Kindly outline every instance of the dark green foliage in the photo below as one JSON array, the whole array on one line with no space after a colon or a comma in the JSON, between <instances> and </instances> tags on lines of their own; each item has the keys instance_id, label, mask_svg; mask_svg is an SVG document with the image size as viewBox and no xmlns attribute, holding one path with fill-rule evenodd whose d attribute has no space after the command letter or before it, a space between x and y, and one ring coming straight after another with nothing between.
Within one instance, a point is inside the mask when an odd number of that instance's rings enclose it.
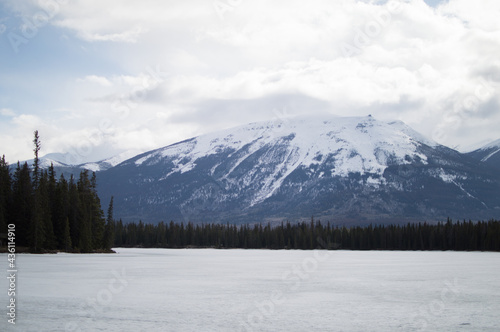
<instances>
[{"instance_id":1,"label":"dark green foliage","mask_svg":"<svg viewBox=\"0 0 500 332\"><path fill-rule=\"evenodd\" d=\"M59 250L83 252L91 252L111 249L113 236L112 230L114 223L111 216L107 226L96 189L96 176L94 172L90 178L87 170L81 172L78 183L71 177L69 183L63 176L57 181L53 165L47 170L41 170L38 155L41 145L37 130L35 131L34 146L35 157L33 167L29 167L27 163L21 166L19 162L13 176L10 172L4 156L0 161L0 219L1 233L5 231L8 223L16 224L16 239L17 245L31 248L32 252L41 252L49 250ZM108 235L106 227L109 228Z\"/></svg>"},{"instance_id":2,"label":"dark green foliage","mask_svg":"<svg viewBox=\"0 0 500 332\"><path fill-rule=\"evenodd\" d=\"M31 227L32 216L34 208L34 200L33 189L31 179L31 172L26 162L22 167L18 162L12 183L12 208L11 213L12 223L16 225L17 237L16 239L19 246L29 246L28 240Z\"/></svg>"},{"instance_id":3,"label":"dark green foliage","mask_svg":"<svg viewBox=\"0 0 500 332\"><path fill-rule=\"evenodd\" d=\"M333 227L329 224L323 225L320 221L307 223L292 224L288 223L273 227L269 223L264 227L260 224L251 226L247 225L242 225L238 227L234 225L211 224L197 225L190 223L186 225L172 222L168 224L162 222L157 225L145 224L141 221L137 224L131 223L124 225L120 220L115 226L115 246L122 246L161 247L169 248L204 247L227 248L282 249L336 249L359 250L442 250L471 251L475 250L488 251L500 251L500 221L493 220L486 222L460 222L454 223L450 220L443 224L431 225L426 223L410 224L403 226L385 226L381 225L362 227Z\"/></svg>"},{"instance_id":4,"label":"dark green foliage","mask_svg":"<svg viewBox=\"0 0 500 332\"><path fill-rule=\"evenodd\" d=\"M103 247L110 250L113 245L114 239L114 229L113 208L113 201L114 199L112 195L108 208L106 223L104 234L103 243Z\"/></svg>"},{"instance_id":5,"label":"dark green foliage","mask_svg":"<svg viewBox=\"0 0 500 332\"><path fill-rule=\"evenodd\" d=\"M50 199L51 205L51 213L53 224L54 232L57 242L57 247L67 249L68 240L66 234L69 238L70 243L71 239L69 231L69 185L62 174L58 183L55 179L55 174L50 174L54 172L49 170L50 181L50 187L53 192ZM68 249L72 249L70 245Z\"/></svg>"},{"instance_id":6,"label":"dark green foliage","mask_svg":"<svg viewBox=\"0 0 500 332\"><path fill-rule=\"evenodd\" d=\"M75 245L79 244L80 230L80 221L82 218L80 199L77 186L74 180L73 175L71 175L68 185L68 202L69 200L68 209L68 217L69 221L71 242Z\"/></svg>"},{"instance_id":7,"label":"dark green foliage","mask_svg":"<svg viewBox=\"0 0 500 332\"><path fill-rule=\"evenodd\" d=\"M0 226L4 231L10 222L16 225L16 241L19 246L29 247L36 252L52 249L81 252L108 250L113 246L135 246L177 248L196 247L276 249L315 249L388 250L461 250L500 251L500 221L458 222L454 223L449 219L444 223L433 225L425 223L386 226L380 225L350 228L326 225L314 220L297 224L283 223L277 226L257 224L253 225L207 224L202 225L169 223L162 222L156 225L146 224L142 222L125 224L120 219L117 223L113 217L114 201L111 197L105 220L96 186L96 174L89 175L87 170L82 171L76 183L72 175L68 182L62 174L58 182L52 165L47 171L41 171L38 158L40 147L39 133L35 131L35 161L31 170L27 163L21 166L19 162L12 176L4 156L0 160Z\"/></svg>"},{"instance_id":8,"label":"dark green foliage","mask_svg":"<svg viewBox=\"0 0 500 332\"><path fill-rule=\"evenodd\" d=\"M106 224L103 211L101 207L100 199L97 193L97 183L96 174L94 171L90 180L90 198L91 202L90 206L91 216L91 223L90 221L91 228L92 244L93 248L105 248L104 241L105 226Z\"/></svg>"},{"instance_id":9,"label":"dark green foliage","mask_svg":"<svg viewBox=\"0 0 500 332\"><path fill-rule=\"evenodd\" d=\"M7 223L12 223L16 225L17 235L17 245L29 247L35 252L40 252L48 250L58 250L84 252L92 252L98 250L109 250L113 243L113 236L112 232L114 224L112 220L106 226L96 189L88 175L88 171L81 172L77 185L71 177L69 183L63 176L57 181L52 167L47 171L40 171L38 182L38 188L34 186L33 174L28 165L18 165L13 177L8 171L4 173L3 164L0 162L0 176L2 180L0 184L0 224L5 231Z\"/></svg>"},{"instance_id":10,"label":"dark green foliage","mask_svg":"<svg viewBox=\"0 0 500 332\"><path fill-rule=\"evenodd\" d=\"M48 174L46 171L41 173L38 191L38 197L37 201L39 205L39 212L43 226L43 241L41 247L52 250L56 248L56 240L53 229L53 222L51 214L51 209L49 187Z\"/></svg>"},{"instance_id":11,"label":"dark green foliage","mask_svg":"<svg viewBox=\"0 0 500 332\"><path fill-rule=\"evenodd\" d=\"M28 234L28 242L35 252L39 252L44 245L45 244L46 234L45 230L47 217L44 204L45 186L41 185L39 161L38 153L41 147L41 144L39 138L38 131L34 131L34 150L35 156L33 166L33 176L32 180L33 196L33 201L31 219L29 223Z\"/></svg>"},{"instance_id":12,"label":"dark green foliage","mask_svg":"<svg viewBox=\"0 0 500 332\"><path fill-rule=\"evenodd\" d=\"M3 233L7 228L8 222L10 219L11 210L12 202L12 190L11 179L9 171L9 166L5 159L4 154L0 160L0 233Z\"/></svg>"},{"instance_id":13,"label":"dark green foliage","mask_svg":"<svg viewBox=\"0 0 500 332\"><path fill-rule=\"evenodd\" d=\"M66 220L64 223L64 230L62 238L62 241L59 242L58 248L59 248L65 251L69 251L72 249L72 245L70 233L69 221L67 217Z\"/></svg>"},{"instance_id":14,"label":"dark green foliage","mask_svg":"<svg viewBox=\"0 0 500 332\"><path fill-rule=\"evenodd\" d=\"M33 166L33 184L35 189L39 188L38 187L40 175L40 171L39 160L38 154L41 148L41 144L38 132L38 130L37 129L34 133L34 137L33 141L34 147L34 154L35 156Z\"/></svg>"},{"instance_id":15,"label":"dark green foliage","mask_svg":"<svg viewBox=\"0 0 500 332\"><path fill-rule=\"evenodd\" d=\"M104 227L105 225L102 208L101 210L99 197L97 196L96 189L95 173L93 173L92 178L89 180L88 170L83 170L80 175L80 178L77 185L78 191L80 209L79 232L79 239L78 246L82 252L90 252L94 249L103 248Z\"/></svg>"}]
</instances>

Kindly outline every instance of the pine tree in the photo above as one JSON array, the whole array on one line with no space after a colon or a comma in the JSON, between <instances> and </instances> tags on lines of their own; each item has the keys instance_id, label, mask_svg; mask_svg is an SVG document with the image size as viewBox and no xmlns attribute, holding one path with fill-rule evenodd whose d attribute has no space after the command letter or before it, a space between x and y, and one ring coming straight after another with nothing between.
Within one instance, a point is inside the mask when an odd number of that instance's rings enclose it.
<instances>
[{"instance_id":1,"label":"pine tree","mask_svg":"<svg viewBox=\"0 0 500 332\"><path fill-rule=\"evenodd\" d=\"M44 221L42 218L41 212L42 208L40 200L37 196L36 192L33 206L34 208L30 225L29 230L29 239L28 237L29 246L36 252L42 251L41 250L45 240L45 228Z\"/></svg>"},{"instance_id":2,"label":"pine tree","mask_svg":"<svg viewBox=\"0 0 500 332\"><path fill-rule=\"evenodd\" d=\"M68 214L67 214L69 222L70 230L71 241L74 247L79 247L80 229L80 223L83 218L82 214L83 212L81 206L79 193L77 185L74 180L73 175L71 175L68 185Z\"/></svg>"},{"instance_id":3,"label":"pine tree","mask_svg":"<svg viewBox=\"0 0 500 332\"><path fill-rule=\"evenodd\" d=\"M125 243L124 240L124 228L122 220L120 219L115 225L115 232L114 241L114 245L119 247L123 245Z\"/></svg>"},{"instance_id":4,"label":"pine tree","mask_svg":"<svg viewBox=\"0 0 500 332\"><path fill-rule=\"evenodd\" d=\"M80 209L80 213L78 216L78 223L77 223L79 230L78 239L77 237L79 249L83 252L92 252L93 248L92 233L92 216L93 200L90 181L88 177L88 172L89 171L85 170L80 173L80 177L77 185L78 189L79 205Z\"/></svg>"},{"instance_id":5,"label":"pine tree","mask_svg":"<svg viewBox=\"0 0 500 332\"><path fill-rule=\"evenodd\" d=\"M33 185L34 189L37 189L38 187L40 176L39 154L39 152L41 148L41 144L39 134L37 129L34 133L34 137L33 141L34 147L34 157L35 155L33 166Z\"/></svg>"},{"instance_id":6,"label":"pine tree","mask_svg":"<svg viewBox=\"0 0 500 332\"><path fill-rule=\"evenodd\" d=\"M91 216L91 232L93 240L92 244L94 249L101 249L105 248L104 241L104 236L106 224L105 222L104 213L101 208L100 198L97 193L97 181L96 174L94 171L90 180Z\"/></svg>"},{"instance_id":7,"label":"pine tree","mask_svg":"<svg viewBox=\"0 0 500 332\"><path fill-rule=\"evenodd\" d=\"M33 166L33 180L32 184L34 200L32 217L29 229L29 244L34 250L36 252L40 251L45 241L45 225L43 213L43 206L40 189L40 174L39 157L38 155L41 148L41 144L37 129L34 133L33 145L34 143L34 152L35 156Z\"/></svg>"},{"instance_id":8,"label":"pine tree","mask_svg":"<svg viewBox=\"0 0 500 332\"><path fill-rule=\"evenodd\" d=\"M28 164L25 162L21 168L19 161L14 174L14 178L12 186L13 190L12 212L11 215L12 219L16 225L17 237L17 242L19 246L30 246L31 244L29 240L30 231L33 211L33 189L31 179L31 173Z\"/></svg>"},{"instance_id":9,"label":"pine tree","mask_svg":"<svg viewBox=\"0 0 500 332\"><path fill-rule=\"evenodd\" d=\"M40 209L41 210L37 212L40 213L40 217L43 224L44 234L44 240L42 244L42 248L49 249L56 249L56 239L54 234L53 227L51 211L51 204L50 199L49 188L48 173L45 171L41 173L39 182L38 195Z\"/></svg>"},{"instance_id":10,"label":"pine tree","mask_svg":"<svg viewBox=\"0 0 500 332\"><path fill-rule=\"evenodd\" d=\"M6 227L7 223L16 223L17 241L18 246L28 246L35 252L40 252L46 249L62 249L67 251L72 250L72 246L83 252L91 252L98 249L109 248L113 245L115 225L112 214L112 201L108 213L108 223L106 223L96 188L97 184L96 173L90 180L87 169L81 173L77 184L72 175L69 182L62 176L57 182L53 164L49 167L48 171L41 169L39 154L41 147L39 133L35 130L33 139L34 149L34 160L31 170L27 163L21 166L18 161L13 178L4 155L0 160L0 230ZM148 229L148 243L152 243L153 233Z\"/></svg>"},{"instance_id":11,"label":"pine tree","mask_svg":"<svg viewBox=\"0 0 500 332\"><path fill-rule=\"evenodd\" d=\"M92 245L91 230L91 226L87 219L82 219L82 222L80 223L79 232L80 235L78 240L79 240L78 244L81 251L81 252L86 253L92 252L93 248Z\"/></svg>"},{"instance_id":12,"label":"pine tree","mask_svg":"<svg viewBox=\"0 0 500 332\"><path fill-rule=\"evenodd\" d=\"M104 236L104 243L103 248L107 250L111 249L114 243L114 229L113 208L113 201L114 199L112 195L108 208L106 224Z\"/></svg>"},{"instance_id":13,"label":"pine tree","mask_svg":"<svg viewBox=\"0 0 500 332\"><path fill-rule=\"evenodd\" d=\"M68 183L62 174L55 187L55 191L52 200L52 207L51 211L53 222L54 234L57 240L57 247L67 251L72 248L67 248L66 231L70 234L69 219L69 200ZM49 169L49 183L53 182L52 181L52 176ZM66 222L68 224L66 230ZM53 176L55 177L55 173ZM71 237L70 240L71 243Z\"/></svg>"},{"instance_id":14,"label":"pine tree","mask_svg":"<svg viewBox=\"0 0 500 332\"><path fill-rule=\"evenodd\" d=\"M0 160L0 233L6 232L6 227L10 220L10 213L12 201L12 181L9 169L9 166L5 159L5 155L4 154Z\"/></svg>"},{"instance_id":15,"label":"pine tree","mask_svg":"<svg viewBox=\"0 0 500 332\"><path fill-rule=\"evenodd\" d=\"M72 248L72 243L70 233L69 220L67 217L64 223L64 228L63 239L61 243L60 248L65 250L66 251L70 251Z\"/></svg>"}]
</instances>

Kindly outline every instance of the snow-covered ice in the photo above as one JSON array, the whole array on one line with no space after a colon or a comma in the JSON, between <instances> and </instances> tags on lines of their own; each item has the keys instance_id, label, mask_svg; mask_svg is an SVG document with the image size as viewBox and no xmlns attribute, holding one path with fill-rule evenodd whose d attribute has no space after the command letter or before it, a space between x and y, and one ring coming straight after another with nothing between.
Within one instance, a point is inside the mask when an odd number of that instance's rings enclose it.
<instances>
[{"instance_id":1,"label":"snow-covered ice","mask_svg":"<svg viewBox=\"0 0 500 332\"><path fill-rule=\"evenodd\" d=\"M68 254L46 255L17 255L18 276L17 285L17 325L7 324L7 278L2 278L0 284L4 306L0 331L500 331L500 253L464 252L294 251L192 249L179 250L157 249L119 249L117 255L78 255ZM8 257L4 254L0 257L6 265Z\"/></svg>"}]
</instances>

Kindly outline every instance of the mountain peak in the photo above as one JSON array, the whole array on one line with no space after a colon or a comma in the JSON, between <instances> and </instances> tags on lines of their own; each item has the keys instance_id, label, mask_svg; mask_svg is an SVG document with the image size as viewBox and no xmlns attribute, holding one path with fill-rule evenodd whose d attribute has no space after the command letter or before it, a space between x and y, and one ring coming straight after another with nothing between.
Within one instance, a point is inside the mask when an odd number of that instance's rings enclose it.
<instances>
[{"instance_id":1,"label":"mountain peak","mask_svg":"<svg viewBox=\"0 0 500 332\"><path fill-rule=\"evenodd\" d=\"M284 176L297 167L302 166L308 167L322 162L325 156L334 156L336 161L333 168L334 175L346 175L350 173L374 173L381 175L387 166L396 162L405 163L418 159L425 163L426 157L417 151L420 145L437 146L435 142L430 141L401 122L388 123L377 120L371 116L361 117L335 117L325 118L300 116L300 117L279 119L274 121L252 123L218 132L199 136L187 141L162 148L135 160L137 167L146 161L150 164L158 162L163 158L170 158L175 166L172 172L184 172L193 168L199 158L219 153L225 150L236 152L245 150L242 159L260 149L280 145L286 156L280 165L276 165Z\"/></svg>"},{"instance_id":2,"label":"mountain peak","mask_svg":"<svg viewBox=\"0 0 500 332\"><path fill-rule=\"evenodd\" d=\"M63 165L69 165L70 155L69 153L49 153L40 158L42 159L51 160Z\"/></svg>"},{"instance_id":3,"label":"mountain peak","mask_svg":"<svg viewBox=\"0 0 500 332\"><path fill-rule=\"evenodd\" d=\"M457 217L468 217L474 213L494 210L500 203L480 186L487 186L491 192L498 192L498 178L484 178L491 171L484 168L477 174L473 173L481 166L469 158L426 138L400 121L386 122L378 120L371 116L359 117L336 117L300 116L279 118L271 121L258 122L203 135L136 156L100 174L100 186L107 197L115 196L117 214L125 218L160 221L164 218L200 222L243 222L268 220L274 218L301 218L309 216L335 216L346 219L359 218L410 217L441 218L454 215L460 206L464 214Z\"/></svg>"}]
</instances>

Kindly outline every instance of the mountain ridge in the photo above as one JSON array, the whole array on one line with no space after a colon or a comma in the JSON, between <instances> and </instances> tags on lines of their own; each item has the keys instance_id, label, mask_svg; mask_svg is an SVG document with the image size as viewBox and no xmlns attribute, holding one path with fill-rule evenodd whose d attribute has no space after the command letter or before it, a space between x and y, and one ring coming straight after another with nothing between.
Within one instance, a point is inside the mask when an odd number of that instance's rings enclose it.
<instances>
[{"instance_id":1,"label":"mountain ridge","mask_svg":"<svg viewBox=\"0 0 500 332\"><path fill-rule=\"evenodd\" d=\"M473 151L467 153L467 155L477 160L479 160L483 163L500 170L500 139L499 139L485 145L480 148Z\"/></svg>"},{"instance_id":2,"label":"mountain ridge","mask_svg":"<svg viewBox=\"0 0 500 332\"><path fill-rule=\"evenodd\" d=\"M133 150L129 150L102 160L94 162L88 162L76 164L71 163L70 160L72 159L70 153L49 153L39 158L40 162L40 169L47 169L52 165L58 174L64 174L65 176L74 175L78 175L81 171L86 170L94 172L101 172L116 166L122 162L133 157L138 154ZM28 163L29 167L33 165L34 159L19 161L20 164ZM16 167L11 163L10 168Z\"/></svg>"},{"instance_id":3,"label":"mountain ridge","mask_svg":"<svg viewBox=\"0 0 500 332\"><path fill-rule=\"evenodd\" d=\"M254 123L196 137L136 156L100 174L99 189L107 200L114 192L117 216L129 220L158 222L164 220L203 222L248 222L305 218L315 215L330 219L378 221L398 218L420 220L445 218L461 210L463 214L452 217L487 217L500 209L498 178L490 168L482 166L481 162L426 138L400 121L384 122L369 116L344 118L296 118Z\"/></svg>"}]
</instances>

